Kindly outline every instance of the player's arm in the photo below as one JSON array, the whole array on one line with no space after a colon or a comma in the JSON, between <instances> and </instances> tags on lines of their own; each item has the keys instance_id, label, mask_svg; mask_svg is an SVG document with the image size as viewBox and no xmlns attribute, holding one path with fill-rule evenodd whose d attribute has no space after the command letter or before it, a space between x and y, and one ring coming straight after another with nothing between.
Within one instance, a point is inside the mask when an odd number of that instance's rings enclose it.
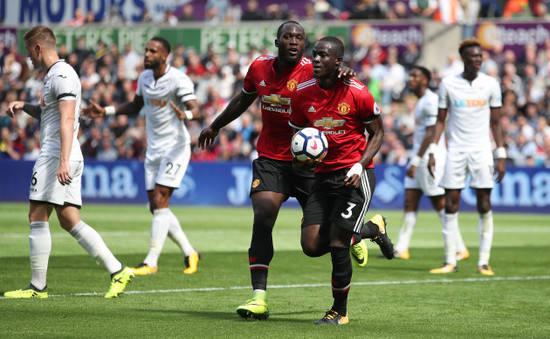
<instances>
[{"instance_id":1,"label":"player's arm","mask_svg":"<svg viewBox=\"0 0 550 339\"><path fill-rule=\"evenodd\" d=\"M89 116L93 118L102 117L106 115L137 115L140 111L144 105L144 101L142 96L135 95L134 100L127 102L116 107L112 106L108 106L104 107L101 106L93 100L89 100L90 106L81 108L81 115Z\"/></svg>"},{"instance_id":2,"label":"player's arm","mask_svg":"<svg viewBox=\"0 0 550 339\"><path fill-rule=\"evenodd\" d=\"M63 185L70 183L72 179L69 158L71 152L73 139L75 117L74 117L76 102L75 100L59 100L59 109L61 118L60 123L60 141L61 145L59 166L57 174L58 181Z\"/></svg>"},{"instance_id":3,"label":"player's arm","mask_svg":"<svg viewBox=\"0 0 550 339\"><path fill-rule=\"evenodd\" d=\"M384 136L384 129L381 117L382 116L378 115L375 119L366 124L366 128L369 135L366 148L358 163L357 163L349 170L345 179L345 185L348 186L359 187L361 180L360 175L365 167L370 163L378 152L382 144Z\"/></svg>"},{"instance_id":4,"label":"player's arm","mask_svg":"<svg viewBox=\"0 0 550 339\"><path fill-rule=\"evenodd\" d=\"M490 110L490 124L492 133L497 147L496 152L495 151L497 160L495 168L496 182L501 182L506 172L506 151L504 147L504 140L502 131L501 118L501 111L500 107L495 108L491 107Z\"/></svg>"},{"instance_id":5,"label":"player's arm","mask_svg":"<svg viewBox=\"0 0 550 339\"><path fill-rule=\"evenodd\" d=\"M433 139L434 129L435 131L435 126L426 126L426 131L425 136L416 155L413 158L410 163L410 165L407 170L407 176L414 178L416 172L418 168L419 164L421 160L428 148Z\"/></svg>"},{"instance_id":6,"label":"player's arm","mask_svg":"<svg viewBox=\"0 0 550 339\"><path fill-rule=\"evenodd\" d=\"M257 96L257 93L249 93L243 91L234 97L222 112L210 125L202 130L199 136L198 143L200 148L205 149L211 146L214 142L215 137L219 134L219 130L237 118L253 103Z\"/></svg>"},{"instance_id":7,"label":"player's arm","mask_svg":"<svg viewBox=\"0 0 550 339\"><path fill-rule=\"evenodd\" d=\"M338 78L343 78L348 80L353 78L356 76L356 72L351 68L347 66L343 65L339 67L338 68Z\"/></svg>"},{"instance_id":8,"label":"player's arm","mask_svg":"<svg viewBox=\"0 0 550 339\"><path fill-rule=\"evenodd\" d=\"M18 111L22 110L33 117L37 119L40 119L41 113L41 109L40 105L33 105L25 102L19 101L15 101L10 103L6 112L9 116L13 118Z\"/></svg>"},{"instance_id":9,"label":"player's arm","mask_svg":"<svg viewBox=\"0 0 550 339\"><path fill-rule=\"evenodd\" d=\"M200 119L201 117L200 113L199 106L196 100L189 100L183 103L186 108L183 110L178 107L173 101L170 102L171 106L176 114L180 120L193 120Z\"/></svg>"},{"instance_id":10,"label":"player's arm","mask_svg":"<svg viewBox=\"0 0 550 339\"><path fill-rule=\"evenodd\" d=\"M428 165L428 169L433 178L435 175L435 160L434 153L436 149L437 142L440 138L442 134L445 127L445 123L448 113L448 109L444 108L439 108L438 113L437 119L432 136L431 141L427 148L429 155Z\"/></svg>"}]
</instances>

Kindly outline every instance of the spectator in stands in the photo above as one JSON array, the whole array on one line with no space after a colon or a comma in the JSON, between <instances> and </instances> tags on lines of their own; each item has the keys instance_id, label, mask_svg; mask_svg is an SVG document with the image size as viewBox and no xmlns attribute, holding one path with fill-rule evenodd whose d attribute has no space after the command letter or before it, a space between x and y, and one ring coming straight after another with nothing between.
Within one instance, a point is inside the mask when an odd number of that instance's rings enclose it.
<instances>
[{"instance_id":1,"label":"spectator in stands","mask_svg":"<svg viewBox=\"0 0 550 339\"><path fill-rule=\"evenodd\" d=\"M241 16L241 21L252 21L263 20L265 19L262 11L259 10L259 5L258 0L248 0L246 3L246 8L243 12Z\"/></svg>"},{"instance_id":2,"label":"spectator in stands","mask_svg":"<svg viewBox=\"0 0 550 339\"><path fill-rule=\"evenodd\" d=\"M216 24L225 22L226 14L229 8L230 4L229 0L207 0L205 7L205 20L213 24Z\"/></svg>"},{"instance_id":3,"label":"spectator in stands","mask_svg":"<svg viewBox=\"0 0 550 339\"><path fill-rule=\"evenodd\" d=\"M117 5L112 5L109 9L107 17L103 20L103 24L113 26L117 26L124 25L125 21L121 14L120 9Z\"/></svg>"},{"instance_id":4,"label":"spectator in stands","mask_svg":"<svg viewBox=\"0 0 550 339\"><path fill-rule=\"evenodd\" d=\"M480 2L481 6L480 15L481 18L497 18L502 16L502 10L500 4L497 0L481 0Z\"/></svg>"},{"instance_id":5,"label":"spectator in stands","mask_svg":"<svg viewBox=\"0 0 550 339\"><path fill-rule=\"evenodd\" d=\"M90 10L86 13L85 20L84 24L86 25L91 24L97 24L97 22L95 14L93 11Z\"/></svg>"},{"instance_id":6,"label":"spectator in stands","mask_svg":"<svg viewBox=\"0 0 550 339\"><path fill-rule=\"evenodd\" d=\"M1 128L0 135L0 159L7 159L18 160L21 158L21 154L14 147L14 142L11 136L9 127L6 126Z\"/></svg>"},{"instance_id":7,"label":"spectator in stands","mask_svg":"<svg viewBox=\"0 0 550 339\"><path fill-rule=\"evenodd\" d=\"M387 10L388 10L388 6L385 0L376 1L374 0L359 0L353 7L349 16L349 20L355 20L359 19L363 20L376 19L385 19Z\"/></svg>"},{"instance_id":8,"label":"spectator in stands","mask_svg":"<svg viewBox=\"0 0 550 339\"><path fill-rule=\"evenodd\" d=\"M419 18L426 19L432 19L433 16L438 7L438 3L437 0L409 0L409 6L414 16Z\"/></svg>"},{"instance_id":9,"label":"spectator in stands","mask_svg":"<svg viewBox=\"0 0 550 339\"><path fill-rule=\"evenodd\" d=\"M503 17L506 18L527 18L532 17L532 13L530 8L528 0L507 0L504 6Z\"/></svg>"},{"instance_id":10,"label":"spectator in stands","mask_svg":"<svg viewBox=\"0 0 550 339\"><path fill-rule=\"evenodd\" d=\"M182 6L181 10L181 14L179 18L180 23L181 22L193 22L197 21L197 20L194 13L194 8L193 4L189 2Z\"/></svg>"},{"instance_id":11,"label":"spectator in stands","mask_svg":"<svg viewBox=\"0 0 550 339\"><path fill-rule=\"evenodd\" d=\"M178 22L178 18L174 15L172 10L168 9L166 9L164 13L164 15L163 19L161 23L163 25L172 26L176 26Z\"/></svg>"},{"instance_id":12,"label":"spectator in stands","mask_svg":"<svg viewBox=\"0 0 550 339\"><path fill-rule=\"evenodd\" d=\"M140 20L141 23L152 23L153 21L151 16L150 13L149 9L146 7L144 7L142 11L142 12Z\"/></svg>"},{"instance_id":13,"label":"spectator in stands","mask_svg":"<svg viewBox=\"0 0 550 339\"><path fill-rule=\"evenodd\" d=\"M85 23L86 19L81 8L79 7L78 7L74 9L74 14L73 18L66 22L66 26L73 27L79 27L83 25Z\"/></svg>"}]
</instances>

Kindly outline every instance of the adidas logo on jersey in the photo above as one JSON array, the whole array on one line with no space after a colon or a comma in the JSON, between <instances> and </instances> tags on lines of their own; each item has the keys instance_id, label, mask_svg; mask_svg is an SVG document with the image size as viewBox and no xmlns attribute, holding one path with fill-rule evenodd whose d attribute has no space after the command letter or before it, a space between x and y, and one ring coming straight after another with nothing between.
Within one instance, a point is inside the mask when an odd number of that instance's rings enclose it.
<instances>
[{"instance_id":1,"label":"adidas logo on jersey","mask_svg":"<svg viewBox=\"0 0 550 339\"><path fill-rule=\"evenodd\" d=\"M308 108L308 112L316 112L315 108L313 106L310 106L309 110Z\"/></svg>"},{"instance_id":2,"label":"adidas logo on jersey","mask_svg":"<svg viewBox=\"0 0 550 339\"><path fill-rule=\"evenodd\" d=\"M262 81L259 83L259 87L260 86L266 87L266 84L264 80L260 80Z\"/></svg>"}]
</instances>

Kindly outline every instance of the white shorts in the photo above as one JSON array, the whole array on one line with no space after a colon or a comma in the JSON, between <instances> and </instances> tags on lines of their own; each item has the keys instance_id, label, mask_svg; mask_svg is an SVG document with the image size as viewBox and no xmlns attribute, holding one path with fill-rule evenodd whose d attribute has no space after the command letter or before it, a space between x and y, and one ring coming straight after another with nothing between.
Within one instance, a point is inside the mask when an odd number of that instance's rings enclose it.
<instances>
[{"instance_id":1,"label":"white shorts","mask_svg":"<svg viewBox=\"0 0 550 339\"><path fill-rule=\"evenodd\" d=\"M33 172L31 180L30 189L29 200L41 202L45 202L61 206L68 204L80 207L82 206L81 191L81 181L84 165L83 161L70 161L71 173L72 179L70 184L66 185L62 185L57 178L57 172L59 168L59 158L48 156L40 156L37 160L33 168Z\"/></svg>"},{"instance_id":2,"label":"white shorts","mask_svg":"<svg viewBox=\"0 0 550 339\"><path fill-rule=\"evenodd\" d=\"M447 189L463 189L466 185L467 174L470 173L470 187L476 189L492 189L494 184L494 161L492 151L484 151L462 152L448 152L443 177L439 185Z\"/></svg>"},{"instance_id":3,"label":"white shorts","mask_svg":"<svg viewBox=\"0 0 550 339\"><path fill-rule=\"evenodd\" d=\"M435 178L430 174L427 165L427 159L422 158L420 163L413 179L405 175L404 185L405 189L412 189L421 190L423 194L429 197L445 195L445 190L439 186L439 182L442 176L443 171L445 163L445 159L444 156L439 156L436 160Z\"/></svg>"},{"instance_id":4,"label":"white shorts","mask_svg":"<svg viewBox=\"0 0 550 339\"><path fill-rule=\"evenodd\" d=\"M179 187L189 164L191 153L190 145L182 146L178 146L168 150L164 153L156 152L153 154L147 153L145 161L145 186L147 191L154 190L155 184L173 188L179 188Z\"/></svg>"}]
</instances>

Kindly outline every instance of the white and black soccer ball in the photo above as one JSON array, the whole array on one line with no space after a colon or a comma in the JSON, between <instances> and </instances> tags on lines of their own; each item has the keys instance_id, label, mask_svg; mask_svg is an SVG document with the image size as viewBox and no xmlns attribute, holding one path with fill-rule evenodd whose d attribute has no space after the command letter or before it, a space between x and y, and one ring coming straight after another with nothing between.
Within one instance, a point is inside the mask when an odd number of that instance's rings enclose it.
<instances>
[{"instance_id":1,"label":"white and black soccer ball","mask_svg":"<svg viewBox=\"0 0 550 339\"><path fill-rule=\"evenodd\" d=\"M328 141L325 135L318 129L311 127L307 127L296 132L292 138L291 145L291 152L296 159L301 162L305 162L310 160L321 162L328 152Z\"/></svg>"}]
</instances>

